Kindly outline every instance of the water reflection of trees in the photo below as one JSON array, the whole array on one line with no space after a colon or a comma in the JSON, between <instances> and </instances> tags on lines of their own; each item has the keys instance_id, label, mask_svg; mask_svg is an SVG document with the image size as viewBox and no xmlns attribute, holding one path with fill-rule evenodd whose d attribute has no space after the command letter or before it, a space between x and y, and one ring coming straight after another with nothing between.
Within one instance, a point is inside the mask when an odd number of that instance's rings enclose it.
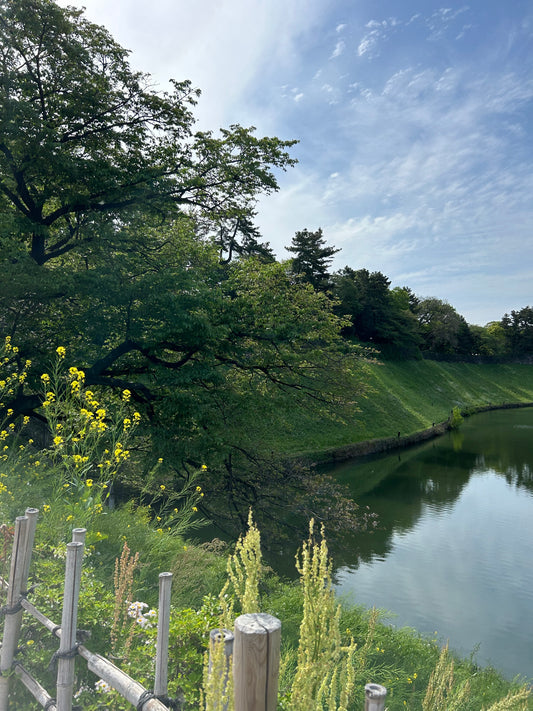
<instances>
[{"instance_id":1,"label":"water reflection of trees","mask_svg":"<svg viewBox=\"0 0 533 711\"><path fill-rule=\"evenodd\" d=\"M351 476L348 469L343 472L341 478L347 484L352 478L360 491L362 479L372 483L363 495L354 492L355 501L378 513L380 525L376 531L346 536L341 545L332 549L335 567L357 567L360 561L369 562L376 559L384 559L391 550L393 535L411 530L417 523L424 512L429 508L437 514L451 508L468 483L471 476L482 471L491 470L503 476L509 485L533 492L533 482L531 426L518 424L524 416L523 412L487 413L476 418L457 434L453 433L418 448L372 461L351 465ZM531 413L525 415L531 422Z\"/></svg>"},{"instance_id":2,"label":"water reflection of trees","mask_svg":"<svg viewBox=\"0 0 533 711\"><path fill-rule=\"evenodd\" d=\"M393 466L384 477L376 483L372 490L356 500L362 506L367 506L378 514L379 524L376 530L345 536L341 546L335 546L332 550L335 567L356 566L362 561L385 558L392 548L392 534L406 532L412 529L428 506L436 512L448 509L457 499L470 479L470 471L475 465L476 455L441 447L437 442L426 446L415 458L408 453L397 455ZM376 463L370 462L361 466L369 469L369 476L375 476ZM365 476L365 471L358 470L357 477Z\"/></svg>"}]
</instances>

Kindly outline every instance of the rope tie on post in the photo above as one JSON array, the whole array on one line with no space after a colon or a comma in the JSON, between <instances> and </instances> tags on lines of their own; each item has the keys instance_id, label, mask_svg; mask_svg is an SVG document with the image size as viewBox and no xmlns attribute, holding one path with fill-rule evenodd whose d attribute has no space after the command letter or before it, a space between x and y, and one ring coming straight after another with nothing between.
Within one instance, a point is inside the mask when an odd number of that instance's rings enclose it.
<instances>
[{"instance_id":1,"label":"rope tie on post","mask_svg":"<svg viewBox=\"0 0 533 711\"><path fill-rule=\"evenodd\" d=\"M19 612L23 609L20 601L12 606L4 605L0 610L0 617L17 614Z\"/></svg>"},{"instance_id":2,"label":"rope tie on post","mask_svg":"<svg viewBox=\"0 0 533 711\"><path fill-rule=\"evenodd\" d=\"M44 711L48 711L52 706L56 706L56 699L52 698L51 698L47 700L43 708L44 708Z\"/></svg>"},{"instance_id":3,"label":"rope tie on post","mask_svg":"<svg viewBox=\"0 0 533 711\"><path fill-rule=\"evenodd\" d=\"M140 697L136 707L136 711L143 711L144 706L148 701L153 700L157 700L166 705L170 709L176 710L181 708L179 701L164 695L157 695L150 690L146 690Z\"/></svg>"},{"instance_id":4,"label":"rope tie on post","mask_svg":"<svg viewBox=\"0 0 533 711\"><path fill-rule=\"evenodd\" d=\"M53 655L48 666L49 671L53 669L59 659L67 659L74 658L78 653L79 642L76 642L74 646L69 650L63 651L65 652L55 651Z\"/></svg>"},{"instance_id":5,"label":"rope tie on post","mask_svg":"<svg viewBox=\"0 0 533 711\"><path fill-rule=\"evenodd\" d=\"M5 605L0 608L0 618L5 616L17 614L19 612L23 609L21 602L23 599L27 599L28 595L33 592L37 585L32 585L27 591L23 591L20 595L19 600L15 604L11 606Z\"/></svg>"},{"instance_id":6,"label":"rope tie on post","mask_svg":"<svg viewBox=\"0 0 533 711\"><path fill-rule=\"evenodd\" d=\"M143 711L144 705L144 704L150 700L155 699L157 698L152 691L146 690L148 691L143 692L140 697L136 707L136 711Z\"/></svg>"}]
</instances>

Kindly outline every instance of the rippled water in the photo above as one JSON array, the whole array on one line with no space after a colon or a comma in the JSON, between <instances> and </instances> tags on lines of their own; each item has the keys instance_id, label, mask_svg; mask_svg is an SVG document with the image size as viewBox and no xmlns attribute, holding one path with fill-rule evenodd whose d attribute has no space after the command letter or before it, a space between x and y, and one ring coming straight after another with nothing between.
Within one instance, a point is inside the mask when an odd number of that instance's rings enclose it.
<instances>
[{"instance_id":1,"label":"rippled water","mask_svg":"<svg viewBox=\"0 0 533 711\"><path fill-rule=\"evenodd\" d=\"M461 430L402 453L337 468L336 475L345 482L352 483L355 499L380 514L380 529L372 534L361 534L345 541L343 548L334 552L337 589L356 603L384 608L392 612L391 624L412 626L423 633L434 634L465 656L475 651L475 660L481 664L491 663L510 677L519 674L533 680L533 409L501 411L481 414L466 420ZM367 482L364 495L356 482Z\"/></svg>"}]
</instances>

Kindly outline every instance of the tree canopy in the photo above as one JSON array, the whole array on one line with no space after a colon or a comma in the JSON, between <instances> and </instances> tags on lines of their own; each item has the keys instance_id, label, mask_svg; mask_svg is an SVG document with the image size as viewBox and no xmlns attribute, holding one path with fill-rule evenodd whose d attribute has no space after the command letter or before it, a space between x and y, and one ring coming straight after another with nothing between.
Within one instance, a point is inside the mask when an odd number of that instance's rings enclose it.
<instances>
[{"instance_id":1,"label":"tree canopy","mask_svg":"<svg viewBox=\"0 0 533 711\"><path fill-rule=\"evenodd\" d=\"M194 132L193 107L200 93L187 81L172 81L172 92L158 92L152 89L149 76L130 69L127 51L118 45L105 29L87 21L80 10L59 8L52 0L0 0L0 43L2 77L0 111L0 187L2 212L11 212L18 237L28 244L31 256L39 265L101 237L102 214L109 220L128 220L130 208L143 209L163 217L177 208L210 223L212 229L221 229L229 223L238 232L243 225L250 234L248 219L257 195L278 189L272 168L285 168L294 162L286 151L294 142L254 137L254 129L235 125L221 131L218 137L209 132Z\"/></svg>"},{"instance_id":2,"label":"tree canopy","mask_svg":"<svg viewBox=\"0 0 533 711\"><path fill-rule=\"evenodd\" d=\"M146 423L137 446L138 468L125 467L122 484L141 492L144 485L143 472L160 453L176 490L186 482L191 469L206 463L204 510L217 511L222 496L226 515L245 518L249 503L301 501L313 478L278 461L268 439L267 422L281 423L284 411L315 408L324 415L341 407L347 349L340 336L342 324L325 296L294 280L289 267L275 261L254 224L256 197L278 189L274 172L294 164L288 152L293 142L254 135L254 129L234 125L215 133L194 131L193 109L199 93L187 81L173 82L171 93L155 92L147 75L131 71L127 54L104 29L88 22L81 11L61 8L51 0L0 0L0 264L5 278L0 282L0 325L37 368L1 408L38 419L43 396L39 376L47 368L57 346L65 347L70 363L84 369L86 385L130 392Z\"/></svg>"},{"instance_id":3,"label":"tree canopy","mask_svg":"<svg viewBox=\"0 0 533 711\"><path fill-rule=\"evenodd\" d=\"M296 256L292 259L292 269L294 273L309 283L317 290L326 291L329 287L329 269L333 256L341 250L331 246L327 246L321 227L317 231L313 232L306 229L296 232L290 245L285 248Z\"/></svg>"}]
</instances>

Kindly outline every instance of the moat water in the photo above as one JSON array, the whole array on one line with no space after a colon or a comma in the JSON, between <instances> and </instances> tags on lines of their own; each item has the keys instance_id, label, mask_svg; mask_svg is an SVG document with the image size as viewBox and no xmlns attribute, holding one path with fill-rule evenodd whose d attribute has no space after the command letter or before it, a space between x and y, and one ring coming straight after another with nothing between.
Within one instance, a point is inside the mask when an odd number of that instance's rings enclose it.
<instances>
[{"instance_id":1,"label":"moat water","mask_svg":"<svg viewBox=\"0 0 533 711\"><path fill-rule=\"evenodd\" d=\"M353 602L390 611L386 621L398 626L411 626L438 639L466 657L472 654L477 664L491 664L510 678L518 674L533 681L533 408L486 412L465 420L460 430L398 453L343 464L331 470L338 479L349 486L356 501L379 515L379 528L345 538L342 548L332 551L337 591Z\"/></svg>"}]
</instances>

